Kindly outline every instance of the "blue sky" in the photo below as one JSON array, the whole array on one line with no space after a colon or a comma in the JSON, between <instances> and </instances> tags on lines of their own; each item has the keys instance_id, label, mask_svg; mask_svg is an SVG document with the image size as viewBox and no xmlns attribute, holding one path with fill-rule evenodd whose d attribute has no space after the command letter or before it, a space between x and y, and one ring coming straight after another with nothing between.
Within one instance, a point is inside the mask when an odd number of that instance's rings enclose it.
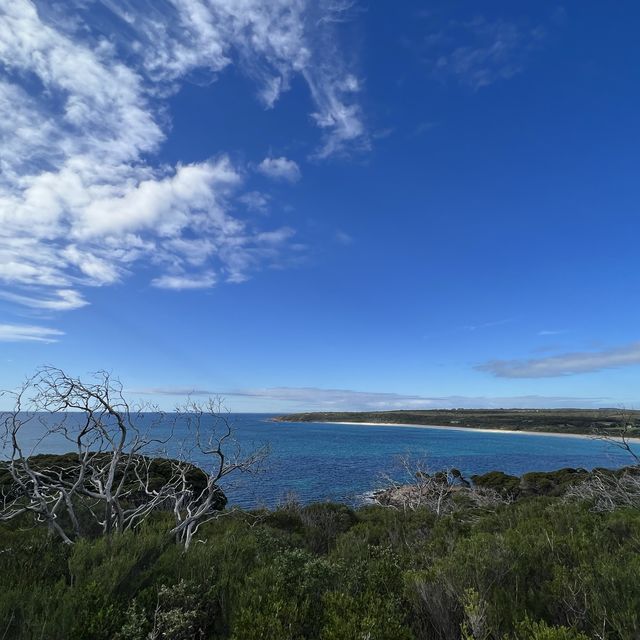
<instances>
[{"instance_id":1,"label":"blue sky","mask_svg":"<svg viewBox=\"0 0 640 640\"><path fill-rule=\"evenodd\" d=\"M495 406L639 406L640 338L636 239L639 233L639 55L636 26L640 10L634 2L374 2L220 0L35 2L0 0L0 388L13 388L39 365L51 363L77 375L106 368L121 378L130 396L172 407L185 394L220 394L232 411Z\"/></svg>"}]
</instances>

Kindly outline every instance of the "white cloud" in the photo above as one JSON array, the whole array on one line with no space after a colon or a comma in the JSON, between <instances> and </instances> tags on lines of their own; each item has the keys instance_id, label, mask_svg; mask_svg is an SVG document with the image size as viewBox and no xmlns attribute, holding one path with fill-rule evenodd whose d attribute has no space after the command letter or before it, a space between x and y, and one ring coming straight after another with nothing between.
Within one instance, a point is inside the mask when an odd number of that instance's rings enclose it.
<instances>
[{"instance_id":1,"label":"white cloud","mask_svg":"<svg viewBox=\"0 0 640 640\"><path fill-rule=\"evenodd\" d=\"M340 76L335 77L330 68L326 68L319 74L309 72L305 76L318 110L311 115L318 126L324 129L326 133L323 145L314 156L318 158L324 158L343 151L354 145L359 146L364 149L368 149L371 144L366 132L361 108L358 102L351 99L351 95L359 90L359 86L354 82L344 82Z\"/></svg>"},{"instance_id":2,"label":"white cloud","mask_svg":"<svg viewBox=\"0 0 640 640\"><path fill-rule=\"evenodd\" d=\"M61 331L45 327L29 325L0 324L0 342L56 342L58 337L65 335Z\"/></svg>"},{"instance_id":3,"label":"white cloud","mask_svg":"<svg viewBox=\"0 0 640 640\"><path fill-rule=\"evenodd\" d=\"M0 0L0 135L4 143L0 160L0 281L7 287L22 287L4 299L30 307L57 310L76 308L86 303L79 287L111 285L127 276L141 260L161 271L154 276L153 285L174 288L213 286L217 282L246 280L255 270L275 263L293 234L289 228L257 229L234 212L244 171L225 155L172 167L152 163L166 138L170 123L165 101L185 78L197 82L211 82L232 63L256 81L259 99L271 109L296 74L306 79L314 101L314 117L324 131L322 155L342 149L345 142L367 137L354 99L360 82L342 66L337 48L318 45L334 41L332 24L319 19L342 11L330 2L313 3L309 0L175 0L142 5L128 0L104 0L101 12L89 0L61 3ZM294 182L299 178L299 167L284 157L264 165L271 176ZM241 204L263 210L267 201L245 195Z\"/></svg>"},{"instance_id":4,"label":"white cloud","mask_svg":"<svg viewBox=\"0 0 640 640\"><path fill-rule=\"evenodd\" d=\"M600 406L603 398L555 396L538 396L534 395L506 397L468 396L455 396L435 397L384 392L369 392L345 389L327 389L311 387L282 387L258 389L212 390L199 387L176 386L143 389L130 392L150 395L183 397L190 396L221 396L227 398L243 398L266 402L270 404L277 403L281 406L299 410L373 410L426 409L455 408L543 408L589 406Z\"/></svg>"},{"instance_id":5,"label":"white cloud","mask_svg":"<svg viewBox=\"0 0 640 640\"><path fill-rule=\"evenodd\" d=\"M152 281L153 286L160 288L177 290L210 288L217 283L217 278L215 274L210 272L196 275L164 275Z\"/></svg>"},{"instance_id":6,"label":"white cloud","mask_svg":"<svg viewBox=\"0 0 640 640\"><path fill-rule=\"evenodd\" d=\"M301 176L301 172L297 163L284 157L266 157L258 166L258 171L264 175L274 179L285 180L291 182L295 182L299 180Z\"/></svg>"},{"instance_id":7,"label":"white cloud","mask_svg":"<svg viewBox=\"0 0 640 640\"><path fill-rule=\"evenodd\" d=\"M240 196L238 200L246 206L248 210L263 213L267 212L269 205L269 195L256 191L250 191Z\"/></svg>"},{"instance_id":8,"label":"white cloud","mask_svg":"<svg viewBox=\"0 0 640 640\"><path fill-rule=\"evenodd\" d=\"M93 199L81 212L72 230L75 237L81 240L100 238L129 233L140 233L151 230L159 237L177 237L187 226L207 231L213 228L224 233L239 229L240 223L227 215L222 204L229 187L239 183L240 177L226 157L216 162L208 162L177 167L176 172L161 179L148 179L127 187L108 197Z\"/></svg>"},{"instance_id":9,"label":"white cloud","mask_svg":"<svg viewBox=\"0 0 640 640\"><path fill-rule=\"evenodd\" d=\"M267 108L272 108L282 94L288 90L295 74L305 78L315 104L314 119L324 130L324 141L317 154L324 157L345 150L349 145L368 146L368 138L361 109L355 98L360 88L360 80L344 65L335 34L336 25L348 19L352 3L328 0L180 0L169 2L158 0L151 10L141 11L135 3L122 0L102 0L105 5L125 22L136 37L134 48L121 39L120 44L139 57L146 73L156 81L175 81L196 71L204 74L204 81L211 81L228 66L236 62L244 72L257 82L257 96Z\"/></svg>"},{"instance_id":10,"label":"white cloud","mask_svg":"<svg viewBox=\"0 0 640 640\"><path fill-rule=\"evenodd\" d=\"M71 266L77 267L87 279L87 282L96 285L111 284L117 282L123 272L123 266L107 260L88 250L79 249L75 244L70 244L61 250L61 255L67 262ZM121 253L117 256L122 263L126 262L125 255Z\"/></svg>"},{"instance_id":11,"label":"white cloud","mask_svg":"<svg viewBox=\"0 0 640 640\"><path fill-rule=\"evenodd\" d=\"M600 351L567 353L538 359L493 360L476 367L479 371L486 371L497 377L516 378L534 378L567 376L629 366L640 365L640 341L624 346Z\"/></svg>"},{"instance_id":12,"label":"white cloud","mask_svg":"<svg viewBox=\"0 0 640 640\"><path fill-rule=\"evenodd\" d=\"M4 291L0 291L0 298L11 302L33 308L46 310L59 311L63 311L77 309L87 305L88 303L77 291L69 289L60 289L53 292L56 297L51 297L41 298L28 295L15 293Z\"/></svg>"}]
</instances>

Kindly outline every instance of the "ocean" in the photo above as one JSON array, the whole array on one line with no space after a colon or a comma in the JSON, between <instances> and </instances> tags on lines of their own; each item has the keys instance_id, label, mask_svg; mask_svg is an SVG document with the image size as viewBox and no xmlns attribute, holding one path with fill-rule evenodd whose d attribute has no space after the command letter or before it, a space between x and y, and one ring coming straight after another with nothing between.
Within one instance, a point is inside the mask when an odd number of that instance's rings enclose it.
<instances>
[{"instance_id":1,"label":"ocean","mask_svg":"<svg viewBox=\"0 0 640 640\"><path fill-rule=\"evenodd\" d=\"M400 463L401 458L407 457L435 471L449 467L456 467L466 476L498 470L517 475L530 471L545 471L568 467L592 469L599 466L612 468L632 463L630 456L609 443L585 438L533 434L493 433L434 427L427 429L414 426L393 426L320 423L284 423L271 421L272 414L230 414L228 418L233 426L235 442L226 448L231 453L238 447L242 455L268 444L269 454L256 472L229 476L223 484L231 506L250 508L262 506L272 507L292 496L303 503L330 499L359 505L373 491L383 487L385 475L410 482ZM25 451L35 448L37 452L61 453L73 449L63 438L49 438L38 445L41 428L37 421L27 426L24 432ZM168 454L181 438L179 425L175 439L167 445ZM161 424L157 429L160 434L170 432ZM149 415L145 418L151 422L155 419Z\"/></svg>"}]
</instances>

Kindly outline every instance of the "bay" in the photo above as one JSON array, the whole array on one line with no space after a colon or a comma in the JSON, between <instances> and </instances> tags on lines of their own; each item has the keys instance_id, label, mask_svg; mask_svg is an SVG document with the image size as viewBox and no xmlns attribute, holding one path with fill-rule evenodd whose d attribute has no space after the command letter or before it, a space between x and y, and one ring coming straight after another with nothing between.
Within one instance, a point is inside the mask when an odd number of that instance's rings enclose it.
<instances>
[{"instance_id":1,"label":"bay","mask_svg":"<svg viewBox=\"0 0 640 640\"><path fill-rule=\"evenodd\" d=\"M517 475L531 471L549 471L565 467L582 468L606 467L613 468L632 463L630 456L609 443L588 438L522 433L495 433L442 427L398 426L321 423L294 423L274 422L272 414L229 414L228 419L233 429L234 444L228 443L227 450L231 453L237 445L242 456L266 444L270 452L257 471L227 478L223 484L231 505L249 508L263 506L272 507L292 496L304 503L326 500L333 500L356 504L363 502L371 492L384 486L384 476L410 481L402 469L399 459L405 457L424 463L433 471L451 467L457 468L466 476L498 470ZM26 451L60 453L71 450L69 443L58 437L39 442L43 429L41 422L50 423L55 417L45 416L39 421L34 421L25 427L22 436ZM154 425L156 436L168 435L172 417L170 413L159 425L157 416L148 413L142 420ZM183 439L179 420L175 426L175 444ZM194 456L195 463L204 463L203 457ZM172 453L172 442L168 442L167 452ZM80 421L80 414L67 418Z\"/></svg>"}]
</instances>

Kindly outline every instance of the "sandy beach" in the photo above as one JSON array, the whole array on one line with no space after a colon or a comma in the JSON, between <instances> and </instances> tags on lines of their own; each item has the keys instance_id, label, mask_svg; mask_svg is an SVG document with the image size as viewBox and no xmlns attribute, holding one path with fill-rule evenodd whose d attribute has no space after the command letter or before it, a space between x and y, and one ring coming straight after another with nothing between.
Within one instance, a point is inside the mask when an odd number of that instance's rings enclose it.
<instances>
[{"instance_id":1,"label":"sandy beach","mask_svg":"<svg viewBox=\"0 0 640 640\"><path fill-rule=\"evenodd\" d=\"M602 439L592 435L584 434L576 434L552 432L545 432L518 430L494 429L453 426L424 425L400 423L375 422L324 421L315 424L336 424L349 425L372 426L383 426L438 430L453 430L497 434L510 434L540 436L548 436L564 438L597 439ZM628 438L628 442L640 443L640 438Z\"/></svg>"}]
</instances>

